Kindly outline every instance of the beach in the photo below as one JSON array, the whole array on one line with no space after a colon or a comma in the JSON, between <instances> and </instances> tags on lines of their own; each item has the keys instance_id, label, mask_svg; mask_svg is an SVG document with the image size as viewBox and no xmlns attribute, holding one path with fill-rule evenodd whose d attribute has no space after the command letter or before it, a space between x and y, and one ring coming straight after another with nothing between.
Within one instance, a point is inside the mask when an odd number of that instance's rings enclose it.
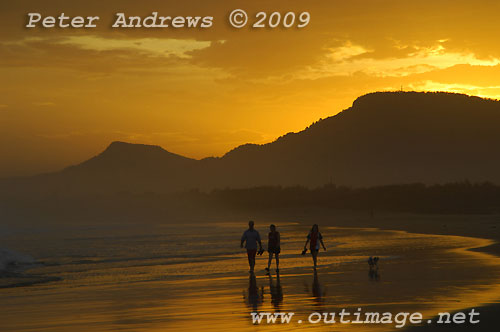
<instances>
[{"instance_id":1,"label":"beach","mask_svg":"<svg viewBox=\"0 0 500 332\"><path fill-rule=\"evenodd\" d=\"M429 227L419 226L419 233L396 229L395 220L403 221L410 231L408 216L375 216L378 229L359 216L336 216L332 219L311 215L307 221L281 217L275 222L282 235L282 255L279 275L271 269L271 276L266 275L267 253L258 258L255 275L249 274L245 252L239 248L239 239L246 226L246 221L228 221L188 224L181 228L164 224L134 225L56 226L21 229L13 226L2 230L2 242L10 251L31 256L33 260L17 267L17 271L8 278L2 278L0 318L3 322L1 331L114 331L118 330L145 331L205 329L211 331L298 330L306 328L321 330L396 330L395 324L314 324L307 322L310 313L333 313L344 309L353 313L358 310L380 312L420 312L426 322L440 312L454 312L476 307L484 317L496 311L484 305L498 303L500 296L500 259L490 253L494 241L485 236L477 237L458 235L466 226L466 219L448 219L446 225L457 233L437 234L440 226L430 216L426 221ZM312 269L312 257L300 255L310 224L321 217L320 228L328 250L319 254L319 266L316 273ZM272 313L295 313L290 324L252 324L251 312ZM365 260L372 255L380 256L379 270L370 272ZM267 233L268 217L263 217L255 225L264 239ZM492 221L487 218L476 223L477 234ZM427 329L435 329L433 324L424 324ZM403 328L413 328L408 324Z\"/></svg>"},{"instance_id":2,"label":"beach","mask_svg":"<svg viewBox=\"0 0 500 332\"><path fill-rule=\"evenodd\" d=\"M197 332L346 331L374 332L497 331L500 314L500 156L496 151L500 145L500 53L498 18L500 1L226 1L116 1L2 1L0 5L0 92L0 332Z\"/></svg>"}]
</instances>

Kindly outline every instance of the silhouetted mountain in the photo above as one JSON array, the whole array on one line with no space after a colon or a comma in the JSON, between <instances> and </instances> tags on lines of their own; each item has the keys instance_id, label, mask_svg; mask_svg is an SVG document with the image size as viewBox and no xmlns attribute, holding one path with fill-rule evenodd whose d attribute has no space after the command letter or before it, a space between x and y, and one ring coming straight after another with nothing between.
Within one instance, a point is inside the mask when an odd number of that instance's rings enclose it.
<instances>
[{"instance_id":1,"label":"silhouetted mountain","mask_svg":"<svg viewBox=\"0 0 500 332\"><path fill-rule=\"evenodd\" d=\"M181 171L188 175L197 165L197 161L171 153L158 146L113 142L105 151L93 158L78 165L67 168L60 174L68 181L73 181L73 189L78 191L81 186L87 186L89 190L101 184L120 191L161 191L165 188L171 188L168 190L177 190L184 189L188 180L178 176Z\"/></svg>"},{"instance_id":2,"label":"silhouetted mountain","mask_svg":"<svg viewBox=\"0 0 500 332\"><path fill-rule=\"evenodd\" d=\"M468 180L472 182L488 181L500 184L500 102L457 94L441 93L385 92L368 94L357 99L350 108L336 115L317 122L299 133L290 133L271 143L262 145L248 144L236 148L222 157L194 160L170 153L157 146L152 146L114 142L103 152L90 160L56 173L6 181L1 186L8 195L28 191L56 195L125 192L169 192L193 189L236 188L279 185L284 186L301 185L314 188L332 182L340 185L357 186L368 186L409 183L441 183Z\"/></svg>"},{"instance_id":3,"label":"silhouetted mountain","mask_svg":"<svg viewBox=\"0 0 500 332\"><path fill-rule=\"evenodd\" d=\"M169 152L157 146L119 142L112 142L102 153L80 164L69 167L59 172L46 174L30 177L10 179L3 182L8 189L8 195L31 193L38 195L48 195L57 196L89 194L104 194L126 192L170 192L183 190L189 186L196 184L194 175L199 168L197 160L186 158Z\"/></svg>"},{"instance_id":4,"label":"silhouetted mountain","mask_svg":"<svg viewBox=\"0 0 500 332\"><path fill-rule=\"evenodd\" d=\"M241 186L274 184L318 186L331 181L340 185L368 186L401 183L439 183L466 180L500 182L500 157L497 152L500 141L500 102L457 94L439 93L369 93L357 99L350 108L332 117L319 121L300 133L286 135L275 142L261 146L245 145L230 152L222 158L221 163L228 173L233 174L234 184Z\"/></svg>"}]
</instances>

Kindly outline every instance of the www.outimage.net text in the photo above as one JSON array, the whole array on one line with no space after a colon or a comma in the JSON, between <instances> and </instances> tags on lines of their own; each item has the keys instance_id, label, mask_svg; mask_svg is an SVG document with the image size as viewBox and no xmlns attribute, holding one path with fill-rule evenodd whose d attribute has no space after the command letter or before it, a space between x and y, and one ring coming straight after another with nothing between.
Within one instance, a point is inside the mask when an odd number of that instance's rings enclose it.
<instances>
[{"instance_id":1,"label":"www.outimage.net text","mask_svg":"<svg viewBox=\"0 0 500 332\"><path fill-rule=\"evenodd\" d=\"M480 313L473 309L468 312L458 312L454 313L444 312L438 313L435 320L430 319L425 321L421 312L402 312L394 314L387 312L382 313L376 312L362 312L361 307L355 312L350 312L344 309L338 312L314 312L309 315L306 320L293 320L295 313L291 312L286 313L280 312L275 313L267 312L251 312L252 323L257 325L262 324L289 324L293 322L300 324L345 324L378 324L393 325L397 328L402 328L410 324L415 325L424 323L449 324L454 324L458 325L465 324L477 324L481 321L478 318Z\"/></svg>"}]
</instances>

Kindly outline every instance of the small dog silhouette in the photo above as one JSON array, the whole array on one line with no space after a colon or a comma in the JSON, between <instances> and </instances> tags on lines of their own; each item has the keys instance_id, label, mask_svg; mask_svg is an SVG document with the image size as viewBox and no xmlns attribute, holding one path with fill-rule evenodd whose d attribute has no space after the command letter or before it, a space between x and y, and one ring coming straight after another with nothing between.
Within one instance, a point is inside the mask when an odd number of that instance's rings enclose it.
<instances>
[{"instance_id":1,"label":"small dog silhouette","mask_svg":"<svg viewBox=\"0 0 500 332\"><path fill-rule=\"evenodd\" d=\"M378 268L378 265L379 257L374 257L370 256L368 260L368 264L370 267L370 269Z\"/></svg>"}]
</instances>

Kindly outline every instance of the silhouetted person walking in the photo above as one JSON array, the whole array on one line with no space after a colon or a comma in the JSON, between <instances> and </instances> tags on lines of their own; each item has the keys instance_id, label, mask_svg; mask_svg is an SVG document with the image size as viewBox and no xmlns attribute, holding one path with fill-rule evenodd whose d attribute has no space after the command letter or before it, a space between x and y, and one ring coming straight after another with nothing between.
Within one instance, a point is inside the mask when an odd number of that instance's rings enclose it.
<instances>
[{"instance_id":1,"label":"silhouetted person walking","mask_svg":"<svg viewBox=\"0 0 500 332\"><path fill-rule=\"evenodd\" d=\"M255 259L257 252L257 242L259 245L259 250L262 251L262 247L261 240L260 236L257 230L254 229L254 224L253 220L248 222L249 227L243 234L241 238L241 242L240 246L242 249L245 242L245 247L247 251L248 260L250 268L250 273L253 273L255 264Z\"/></svg>"},{"instance_id":2,"label":"silhouetted person walking","mask_svg":"<svg viewBox=\"0 0 500 332\"><path fill-rule=\"evenodd\" d=\"M280 233L276 231L276 227L274 224L270 224L270 231L268 235L268 251L269 255L268 264L266 270L268 273L272 262L273 255L275 256L276 264L276 272L279 272L279 265L280 243Z\"/></svg>"},{"instance_id":3,"label":"silhouetted person walking","mask_svg":"<svg viewBox=\"0 0 500 332\"><path fill-rule=\"evenodd\" d=\"M319 251L320 245L321 243L321 245L326 252L326 248L323 242L321 233L319 232L319 228L317 224L314 224L312 228L307 237L306 244L305 242L304 250L307 250L307 244L310 243L310 249L313 260L314 265L314 269L316 269L317 265L317 256Z\"/></svg>"}]
</instances>

